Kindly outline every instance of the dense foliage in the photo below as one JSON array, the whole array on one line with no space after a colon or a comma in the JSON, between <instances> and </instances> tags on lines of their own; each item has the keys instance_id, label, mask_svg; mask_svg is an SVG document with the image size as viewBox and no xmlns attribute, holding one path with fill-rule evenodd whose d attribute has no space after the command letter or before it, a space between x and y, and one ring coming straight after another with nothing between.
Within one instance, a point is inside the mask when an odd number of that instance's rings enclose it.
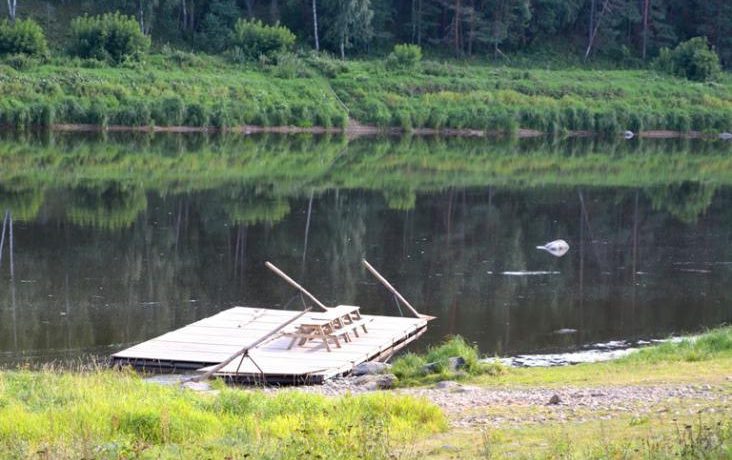
<instances>
[{"instance_id":1,"label":"dense foliage","mask_svg":"<svg viewBox=\"0 0 732 460\"><path fill-rule=\"evenodd\" d=\"M713 80L717 78L721 71L719 59L715 52L709 49L705 38L701 37L696 37L678 45L674 50L662 49L660 54L655 63L659 69L671 74L686 78L690 80L701 81Z\"/></svg>"},{"instance_id":2,"label":"dense foliage","mask_svg":"<svg viewBox=\"0 0 732 460\"><path fill-rule=\"evenodd\" d=\"M706 36L726 67L732 66L732 2L721 0L467 0L315 0L304 2L237 0L163 0L149 1L113 0L102 2L90 2L82 0L20 0L18 11L21 16L31 15L47 27L54 42L61 44L74 17L119 11L135 18L140 29L156 43L216 52L225 50L228 39L239 19L260 20L268 24L285 26L297 36L303 46L324 49L334 53L363 53L384 55L397 43L418 44L430 54L436 53L455 56L483 56L514 60L517 54L541 55L543 60L552 57L561 63L600 58L622 65L635 65L653 58L665 47L673 48L679 43L696 36Z\"/></svg>"},{"instance_id":3,"label":"dense foliage","mask_svg":"<svg viewBox=\"0 0 732 460\"><path fill-rule=\"evenodd\" d=\"M0 21L0 55L22 54L32 56L44 56L48 51L48 47L44 33L41 27L33 19L10 21L6 20Z\"/></svg>"},{"instance_id":4,"label":"dense foliage","mask_svg":"<svg viewBox=\"0 0 732 460\"><path fill-rule=\"evenodd\" d=\"M135 58L142 53L146 52L150 45L150 39L143 34L134 18L128 17L116 12L92 17L84 16L74 19L71 23L70 53L83 58L90 58L118 64L127 59Z\"/></svg>"},{"instance_id":5,"label":"dense foliage","mask_svg":"<svg viewBox=\"0 0 732 460\"><path fill-rule=\"evenodd\" d=\"M422 58L422 51L420 46L407 44L397 44L387 58L386 63L387 68L398 69L413 69L418 65Z\"/></svg>"},{"instance_id":6,"label":"dense foliage","mask_svg":"<svg viewBox=\"0 0 732 460\"><path fill-rule=\"evenodd\" d=\"M262 56L273 58L277 53L282 53L290 49L294 44L296 38L294 34L285 27L279 26L269 26L258 20L253 21L245 20L239 20L235 26L231 41L231 48L237 49L244 57L251 60L255 60Z\"/></svg>"}]
</instances>

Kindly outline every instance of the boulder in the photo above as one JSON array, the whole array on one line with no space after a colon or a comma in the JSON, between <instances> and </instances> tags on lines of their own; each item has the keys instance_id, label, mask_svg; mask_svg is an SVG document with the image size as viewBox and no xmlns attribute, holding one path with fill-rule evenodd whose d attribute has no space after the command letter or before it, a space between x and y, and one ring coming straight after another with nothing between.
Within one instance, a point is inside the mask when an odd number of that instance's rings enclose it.
<instances>
[{"instance_id":1,"label":"boulder","mask_svg":"<svg viewBox=\"0 0 732 460\"><path fill-rule=\"evenodd\" d=\"M465 367L467 363L463 357L458 356L448 358L446 363L444 365L448 371L454 373L459 371ZM441 367L439 362L426 363L422 368L422 372L426 374L437 373Z\"/></svg>"},{"instance_id":2,"label":"boulder","mask_svg":"<svg viewBox=\"0 0 732 460\"><path fill-rule=\"evenodd\" d=\"M441 381L436 383L434 386L437 389L448 390L452 390L460 387L462 386L458 383L454 381L447 380L445 381Z\"/></svg>"},{"instance_id":3,"label":"boulder","mask_svg":"<svg viewBox=\"0 0 732 460\"><path fill-rule=\"evenodd\" d=\"M560 404L561 400L559 396L556 394L554 394L550 399L548 403L548 405L556 405Z\"/></svg>"},{"instance_id":4,"label":"boulder","mask_svg":"<svg viewBox=\"0 0 732 460\"><path fill-rule=\"evenodd\" d=\"M352 376L371 375L384 374L392 367L388 364L379 362L365 362L359 364L354 367L351 373Z\"/></svg>"},{"instance_id":5,"label":"boulder","mask_svg":"<svg viewBox=\"0 0 732 460\"><path fill-rule=\"evenodd\" d=\"M396 376L392 374L377 374L375 375L363 375L358 377L354 380L353 384L365 390L371 391L378 390L383 390L392 388L397 380Z\"/></svg>"},{"instance_id":6,"label":"boulder","mask_svg":"<svg viewBox=\"0 0 732 460\"><path fill-rule=\"evenodd\" d=\"M466 361L463 357L457 356L459 357L452 357L448 358L447 367L450 372L456 372L462 369L466 366Z\"/></svg>"}]
</instances>

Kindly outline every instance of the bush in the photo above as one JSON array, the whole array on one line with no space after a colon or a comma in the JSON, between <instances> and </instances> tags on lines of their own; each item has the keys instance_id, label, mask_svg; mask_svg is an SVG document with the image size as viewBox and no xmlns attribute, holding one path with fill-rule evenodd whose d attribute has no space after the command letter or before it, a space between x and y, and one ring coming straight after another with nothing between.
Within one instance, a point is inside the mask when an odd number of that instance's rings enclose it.
<instances>
[{"instance_id":1,"label":"bush","mask_svg":"<svg viewBox=\"0 0 732 460\"><path fill-rule=\"evenodd\" d=\"M654 64L657 69L670 74L686 78L695 81L708 81L717 79L721 72L721 67L718 55L708 47L707 41L705 37L696 37L681 43L673 50L663 48L660 53Z\"/></svg>"},{"instance_id":2,"label":"bush","mask_svg":"<svg viewBox=\"0 0 732 460\"><path fill-rule=\"evenodd\" d=\"M74 19L71 23L70 53L79 57L96 59L110 62L118 65L126 60L137 58L148 50L150 46L150 39L141 32L135 19L116 12L93 17L85 16Z\"/></svg>"},{"instance_id":3,"label":"bush","mask_svg":"<svg viewBox=\"0 0 732 460\"><path fill-rule=\"evenodd\" d=\"M47 42L42 27L31 19L13 21L12 23L7 20L0 21L0 55L8 55L12 54L25 55L40 57L45 56L48 52Z\"/></svg>"},{"instance_id":4,"label":"bush","mask_svg":"<svg viewBox=\"0 0 732 460\"><path fill-rule=\"evenodd\" d=\"M230 49L238 49L237 54L251 61L255 61L261 56L265 56L271 58L292 48L294 44L296 37L290 30L283 26L267 26L260 21L240 20L236 23L234 31L231 37Z\"/></svg>"},{"instance_id":5,"label":"bush","mask_svg":"<svg viewBox=\"0 0 732 460\"><path fill-rule=\"evenodd\" d=\"M180 97L174 96L172 97L168 97L157 102L154 107L152 113L152 117L155 125L162 126L178 126L182 125L183 121L185 105Z\"/></svg>"},{"instance_id":6,"label":"bush","mask_svg":"<svg viewBox=\"0 0 732 460\"><path fill-rule=\"evenodd\" d=\"M422 51L420 46L408 44L397 44L387 58L386 63L387 68L392 69L413 69L418 65L422 58Z\"/></svg>"},{"instance_id":7,"label":"bush","mask_svg":"<svg viewBox=\"0 0 732 460\"><path fill-rule=\"evenodd\" d=\"M11 67L16 70L21 71L29 69L35 66L39 61L34 57L30 55L24 54L14 54L5 56L2 60L3 63Z\"/></svg>"}]
</instances>

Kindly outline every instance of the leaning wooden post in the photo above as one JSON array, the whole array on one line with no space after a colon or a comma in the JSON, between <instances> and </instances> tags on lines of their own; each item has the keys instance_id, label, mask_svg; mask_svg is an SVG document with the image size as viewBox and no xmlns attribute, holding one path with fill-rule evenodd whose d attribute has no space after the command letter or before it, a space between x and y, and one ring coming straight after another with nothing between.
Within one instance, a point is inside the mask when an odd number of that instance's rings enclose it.
<instances>
[{"instance_id":1,"label":"leaning wooden post","mask_svg":"<svg viewBox=\"0 0 732 460\"><path fill-rule=\"evenodd\" d=\"M281 324L276 328L262 337L238 351L221 363L213 367L200 376L196 376L186 381L191 381L195 382L208 379L212 375L233 361L239 356L247 354L250 349L254 348L278 332L282 329L295 321L310 311L312 309L308 308Z\"/></svg>"},{"instance_id":2,"label":"leaning wooden post","mask_svg":"<svg viewBox=\"0 0 732 460\"><path fill-rule=\"evenodd\" d=\"M364 259L361 260L363 264L379 281L401 301L411 312L416 318L421 318L422 316L383 276L372 266Z\"/></svg>"},{"instance_id":3,"label":"leaning wooden post","mask_svg":"<svg viewBox=\"0 0 732 460\"><path fill-rule=\"evenodd\" d=\"M309 292L283 272L271 263L268 261L265 262L265 266L281 277L287 282L299 290L325 311L329 311L329 307L326 306L316 298Z\"/></svg>"}]
</instances>

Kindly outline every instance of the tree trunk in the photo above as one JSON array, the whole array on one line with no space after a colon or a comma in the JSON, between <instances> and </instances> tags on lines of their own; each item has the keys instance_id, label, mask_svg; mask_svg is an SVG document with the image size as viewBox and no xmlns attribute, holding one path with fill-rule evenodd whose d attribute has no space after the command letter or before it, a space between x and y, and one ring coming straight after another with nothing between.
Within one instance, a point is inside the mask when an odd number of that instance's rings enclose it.
<instances>
[{"instance_id":1,"label":"tree trunk","mask_svg":"<svg viewBox=\"0 0 732 460\"><path fill-rule=\"evenodd\" d=\"M254 17L253 8L254 4L254 0L246 0L245 3L246 8L247 12L247 17L250 19Z\"/></svg>"},{"instance_id":2,"label":"tree trunk","mask_svg":"<svg viewBox=\"0 0 732 460\"><path fill-rule=\"evenodd\" d=\"M186 0L181 0L181 27L183 31L185 31L187 27L188 17L187 19L188 14L187 9Z\"/></svg>"},{"instance_id":3,"label":"tree trunk","mask_svg":"<svg viewBox=\"0 0 732 460\"><path fill-rule=\"evenodd\" d=\"M416 39L416 26L417 28L416 19L416 10L417 12L416 5L416 1L418 0L412 0L411 3L411 24L412 28L411 35L411 43L415 43Z\"/></svg>"},{"instance_id":4,"label":"tree trunk","mask_svg":"<svg viewBox=\"0 0 732 460\"><path fill-rule=\"evenodd\" d=\"M270 5L270 17L273 23L278 23L280 18L279 7L278 0L271 0Z\"/></svg>"},{"instance_id":5,"label":"tree trunk","mask_svg":"<svg viewBox=\"0 0 732 460\"><path fill-rule=\"evenodd\" d=\"M417 12L417 44L421 46L422 42L422 10L423 0L416 0L418 1Z\"/></svg>"},{"instance_id":6,"label":"tree trunk","mask_svg":"<svg viewBox=\"0 0 732 460\"><path fill-rule=\"evenodd\" d=\"M320 47L319 46L318 23L317 18L317 11L316 0L312 0L312 4L313 22L314 33L315 47L316 51L319 51Z\"/></svg>"},{"instance_id":7,"label":"tree trunk","mask_svg":"<svg viewBox=\"0 0 732 460\"><path fill-rule=\"evenodd\" d=\"M646 60L647 52L648 25L648 21L650 6L650 0L644 0L643 13L643 25L642 48L642 58L644 62Z\"/></svg>"},{"instance_id":8,"label":"tree trunk","mask_svg":"<svg viewBox=\"0 0 732 460\"><path fill-rule=\"evenodd\" d=\"M7 0L9 18L11 22L15 22L16 17L17 5L17 0Z\"/></svg>"},{"instance_id":9,"label":"tree trunk","mask_svg":"<svg viewBox=\"0 0 732 460\"><path fill-rule=\"evenodd\" d=\"M593 38L594 23L596 6L596 0L590 0L591 3L590 6L589 24L588 31L588 49L590 49L592 44ZM585 58L586 60L586 55Z\"/></svg>"},{"instance_id":10,"label":"tree trunk","mask_svg":"<svg viewBox=\"0 0 732 460\"><path fill-rule=\"evenodd\" d=\"M594 21L594 28L590 32L590 34L587 48L584 57L585 62L591 53L594 43L599 27L604 15L608 9L609 0L605 0L601 10L596 21ZM593 1L593 11L594 9L594 0Z\"/></svg>"},{"instance_id":11,"label":"tree trunk","mask_svg":"<svg viewBox=\"0 0 732 460\"><path fill-rule=\"evenodd\" d=\"M340 51L341 59L344 60L345 60L345 39L342 35L340 43Z\"/></svg>"},{"instance_id":12,"label":"tree trunk","mask_svg":"<svg viewBox=\"0 0 732 460\"><path fill-rule=\"evenodd\" d=\"M454 26L454 48L456 56L458 56L461 54L460 39L460 20L461 0L455 0Z\"/></svg>"},{"instance_id":13,"label":"tree trunk","mask_svg":"<svg viewBox=\"0 0 732 460\"><path fill-rule=\"evenodd\" d=\"M144 14L143 1L144 0L138 0L138 10L139 22L140 30L144 35L145 33Z\"/></svg>"},{"instance_id":14,"label":"tree trunk","mask_svg":"<svg viewBox=\"0 0 732 460\"><path fill-rule=\"evenodd\" d=\"M470 27L468 39L468 55L472 57L473 41L475 33L475 0L472 1L471 10Z\"/></svg>"}]
</instances>

